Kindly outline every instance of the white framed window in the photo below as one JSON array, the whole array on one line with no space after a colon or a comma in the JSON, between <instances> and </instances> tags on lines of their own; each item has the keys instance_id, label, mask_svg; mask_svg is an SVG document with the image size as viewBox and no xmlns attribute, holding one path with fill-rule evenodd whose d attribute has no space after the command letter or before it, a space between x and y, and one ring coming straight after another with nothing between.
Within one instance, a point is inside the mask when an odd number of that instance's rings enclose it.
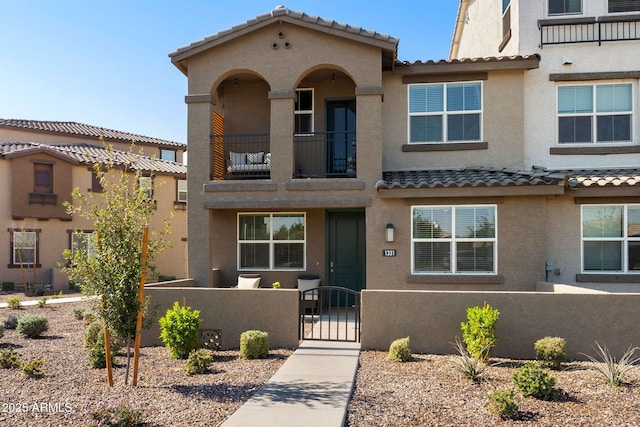
<instances>
[{"instance_id":1,"label":"white framed window","mask_svg":"<svg viewBox=\"0 0 640 427\"><path fill-rule=\"evenodd\" d=\"M305 270L306 266L306 218L304 213L238 213L238 270Z\"/></svg>"},{"instance_id":2,"label":"white framed window","mask_svg":"<svg viewBox=\"0 0 640 427\"><path fill-rule=\"evenodd\" d=\"M426 143L476 141L481 141L482 103L482 82L464 82L462 83L412 84L408 86L409 108L409 143Z\"/></svg>"},{"instance_id":3,"label":"white framed window","mask_svg":"<svg viewBox=\"0 0 640 427\"><path fill-rule=\"evenodd\" d=\"M473 206L463 205L459 206L412 206L412 273L417 274L442 274L446 273L465 274L497 274L497 205L481 205Z\"/></svg>"},{"instance_id":4,"label":"white framed window","mask_svg":"<svg viewBox=\"0 0 640 427\"><path fill-rule=\"evenodd\" d=\"M177 201L186 203L187 201L187 180L183 179L178 179L177 182Z\"/></svg>"},{"instance_id":5,"label":"white framed window","mask_svg":"<svg viewBox=\"0 0 640 427\"><path fill-rule=\"evenodd\" d=\"M582 264L582 272L587 273L640 273L640 204L631 204L627 205L582 205L581 210Z\"/></svg>"},{"instance_id":6,"label":"white framed window","mask_svg":"<svg viewBox=\"0 0 640 427\"><path fill-rule=\"evenodd\" d=\"M11 234L11 258L10 262L11 266L34 266L39 267L38 263L39 261L39 230L9 230Z\"/></svg>"},{"instance_id":7,"label":"white framed window","mask_svg":"<svg viewBox=\"0 0 640 427\"><path fill-rule=\"evenodd\" d=\"M608 13L617 13L636 12L640 12L640 0L608 0Z\"/></svg>"},{"instance_id":8,"label":"white framed window","mask_svg":"<svg viewBox=\"0 0 640 427\"><path fill-rule=\"evenodd\" d=\"M508 37L511 29L510 20L511 10L510 6L511 4L511 0L502 0L502 31L503 39Z\"/></svg>"},{"instance_id":9,"label":"white framed window","mask_svg":"<svg viewBox=\"0 0 640 427\"><path fill-rule=\"evenodd\" d=\"M633 112L633 85L629 83L608 83L604 84L594 84L557 86L558 144L587 143L632 142Z\"/></svg>"},{"instance_id":10,"label":"white framed window","mask_svg":"<svg viewBox=\"0 0 640 427\"><path fill-rule=\"evenodd\" d=\"M96 235L91 231L71 231L71 238L70 247L72 254L78 251L84 254L88 257L94 256L97 252L97 242Z\"/></svg>"},{"instance_id":11,"label":"white framed window","mask_svg":"<svg viewBox=\"0 0 640 427\"><path fill-rule=\"evenodd\" d=\"M139 179L139 188L144 192L146 201L147 200L153 200L154 195L153 188L153 178L151 177L140 176Z\"/></svg>"},{"instance_id":12,"label":"white framed window","mask_svg":"<svg viewBox=\"0 0 640 427\"><path fill-rule=\"evenodd\" d=\"M167 161L176 162L176 152L175 150L167 149L160 149L160 158Z\"/></svg>"},{"instance_id":13,"label":"white framed window","mask_svg":"<svg viewBox=\"0 0 640 427\"><path fill-rule=\"evenodd\" d=\"M582 0L548 0L548 15L554 15L577 14L582 14Z\"/></svg>"},{"instance_id":14,"label":"white framed window","mask_svg":"<svg viewBox=\"0 0 640 427\"><path fill-rule=\"evenodd\" d=\"M294 111L295 119L295 133L298 134L314 133L314 91L311 87L307 89L296 89L296 95Z\"/></svg>"}]
</instances>

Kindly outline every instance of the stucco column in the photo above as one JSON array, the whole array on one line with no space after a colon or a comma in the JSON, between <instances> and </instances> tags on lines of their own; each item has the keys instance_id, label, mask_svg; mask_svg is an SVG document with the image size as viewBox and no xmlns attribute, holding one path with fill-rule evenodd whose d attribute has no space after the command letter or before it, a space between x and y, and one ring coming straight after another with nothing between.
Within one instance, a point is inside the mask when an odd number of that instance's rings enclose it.
<instances>
[{"instance_id":1,"label":"stucco column","mask_svg":"<svg viewBox=\"0 0 640 427\"><path fill-rule=\"evenodd\" d=\"M293 158L294 109L295 90L273 90L269 92L269 98L271 102L270 141L272 157L271 160L271 177L274 182L282 183L286 182L292 178L294 165Z\"/></svg>"},{"instance_id":2,"label":"stucco column","mask_svg":"<svg viewBox=\"0 0 640 427\"><path fill-rule=\"evenodd\" d=\"M356 152L357 158L357 174L358 178L366 182L366 187L365 191L371 191L374 185L382 176L382 87L372 86L370 87L357 87L356 92L357 130ZM360 167L360 165L366 165L366 167Z\"/></svg>"},{"instance_id":3,"label":"stucco column","mask_svg":"<svg viewBox=\"0 0 640 427\"><path fill-rule=\"evenodd\" d=\"M209 286L210 264L210 240L211 230L210 211L203 207L203 185L209 181L211 164L210 144L211 120L213 109L213 98L209 95L191 95L186 97L185 101L188 105L188 132L187 136L189 157L188 166L188 275L195 280L196 286Z\"/></svg>"}]
</instances>

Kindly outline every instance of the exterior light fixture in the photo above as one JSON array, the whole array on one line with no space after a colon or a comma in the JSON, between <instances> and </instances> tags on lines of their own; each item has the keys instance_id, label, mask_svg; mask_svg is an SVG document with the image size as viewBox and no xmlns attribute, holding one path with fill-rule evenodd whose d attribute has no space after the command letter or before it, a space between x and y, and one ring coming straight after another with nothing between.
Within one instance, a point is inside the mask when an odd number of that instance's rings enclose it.
<instances>
[{"instance_id":1,"label":"exterior light fixture","mask_svg":"<svg viewBox=\"0 0 640 427\"><path fill-rule=\"evenodd\" d=\"M385 232L385 241L388 242L394 242L394 228L393 224L389 223L386 225Z\"/></svg>"}]
</instances>

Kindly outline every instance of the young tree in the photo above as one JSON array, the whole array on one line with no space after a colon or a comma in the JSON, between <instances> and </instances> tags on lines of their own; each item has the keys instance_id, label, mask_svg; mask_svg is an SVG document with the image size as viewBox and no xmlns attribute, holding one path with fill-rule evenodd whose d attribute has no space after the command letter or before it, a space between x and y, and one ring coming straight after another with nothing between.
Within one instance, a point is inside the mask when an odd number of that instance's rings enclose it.
<instances>
[{"instance_id":1,"label":"young tree","mask_svg":"<svg viewBox=\"0 0 640 427\"><path fill-rule=\"evenodd\" d=\"M65 203L68 213L86 218L94 223L94 233L86 236L87 242L63 253L69 265L64 269L72 282L80 286L84 295L101 297L92 301L94 310L104 322L106 328L118 338L126 341L128 356L132 340L135 336L137 313L146 309L139 301L139 287L143 269L142 250L144 229L148 227L154 208L154 202L149 199L147 190L139 185L142 172L138 166L139 156L132 154L133 146L126 155L109 149L109 160L104 164L94 164L94 170L104 190L100 193L83 193L77 187L72 191L73 203ZM165 236L171 232L170 216L164 219L162 230L151 231L148 242L147 269L153 270L152 259L169 244ZM130 361L128 357L125 384L127 384Z\"/></svg>"}]
</instances>

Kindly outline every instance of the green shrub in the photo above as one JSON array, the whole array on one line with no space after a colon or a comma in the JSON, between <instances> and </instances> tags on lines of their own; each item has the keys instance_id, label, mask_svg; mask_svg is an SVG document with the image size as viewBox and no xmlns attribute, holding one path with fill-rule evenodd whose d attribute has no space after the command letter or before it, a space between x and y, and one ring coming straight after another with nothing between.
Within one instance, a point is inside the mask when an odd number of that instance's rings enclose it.
<instances>
[{"instance_id":1,"label":"green shrub","mask_svg":"<svg viewBox=\"0 0 640 427\"><path fill-rule=\"evenodd\" d=\"M83 314L83 320L86 326L87 325L91 324L94 320L95 322L96 318L95 314L89 311L85 311Z\"/></svg>"},{"instance_id":2,"label":"green shrub","mask_svg":"<svg viewBox=\"0 0 640 427\"><path fill-rule=\"evenodd\" d=\"M170 350L172 357L179 359L186 359L192 350L196 350L200 348L200 338L199 327L201 323L200 314L200 310L193 310L189 307L181 307L178 302L175 302L172 308L166 311L166 315L159 320L161 334L160 336L166 346Z\"/></svg>"},{"instance_id":3,"label":"green shrub","mask_svg":"<svg viewBox=\"0 0 640 427\"><path fill-rule=\"evenodd\" d=\"M267 357L269 353L269 346L268 333L257 330L249 330L242 333L240 339L240 357L247 359L258 359Z\"/></svg>"},{"instance_id":4,"label":"green shrub","mask_svg":"<svg viewBox=\"0 0 640 427\"><path fill-rule=\"evenodd\" d=\"M470 354L474 357L483 361L490 358L497 339L495 332L496 327L499 316L499 311L486 304L482 307L476 306L467 309L467 322L461 323L464 341Z\"/></svg>"},{"instance_id":5,"label":"green shrub","mask_svg":"<svg viewBox=\"0 0 640 427\"><path fill-rule=\"evenodd\" d=\"M23 376L30 378L39 378L43 377L45 373L44 366L44 359L35 359L25 363L20 367Z\"/></svg>"},{"instance_id":6,"label":"green shrub","mask_svg":"<svg viewBox=\"0 0 640 427\"><path fill-rule=\"evenodd\" d=\"M405 362L410 360L412 355L410 347L410 337L397 339L392 342L389 348L388 356L389 360L401 362Z\"/></svg>"},{"instance_id":7,"label":"green shrub","mask_svg":"<svg viewBox=\"0 0 640 427\"><path fill-rule=\"evenodd\" d=\"M20 309L22 306L20 298L16 296L12 296L12 297L7 298L7 306L11 309Z\"/></svg>"},{"instance_id":8,"label":"green shrub","mask_svg":"<svg viewBox=\"0 0 640 427\"><path fill-rule=\"evenodd\" d=\"M84 425L91 426L118 427L131 427L143 424L143 414L142 410L134 408L131 403L125 402L116 403L110 402L99 402L95 410L89 412L87 421Z\"/></svg>"},{"instance_id":9,"label":"green shrub","mask_svg":"<svg viewBox=\"0 0 640 427\"><path fill-rule=\"evenodd\" d=\"M459 337L456 337L456 341L454 345L459 354L458 356L453 356L452 362L455 368L463 375L471 381L478 381L486 368L486 365L480 360L472 356L466 349L463 343L461 342Z\"/></svg>"},{"instance_id":10,"label":"green shrub","mask_svg":"<svg viewBox=\"0 0 640 427\"><path fill-rule=\"evenodd\" d=\"M189 357L185 366L185 369L188 375L205 374L211 372L211 368L210 367L214 360L213 355L204 350L193 350L189 355Z\"/></svg>"},{"instance_id":11,"label":"green shrub","mask_svg":"<svg viewBox=\"0 0 640 427\"><path fill-rule=\"evenodd\" d=\"M487 408L490 413L504 419L514 419L518 414L518 406L515 400L513 389L502 389L489 394L488 399Z\"/></svg>"},{"instance_id":12,"label":"green shrub","mask_svg":"<svg viewBox=\"0 0 640 427\"><path fill-rule=\"evenodd\" d=\"M549 401L558 400L559 396L559 389L555 388L556 378L549 373L549 369L544 369L538 361L533 363L528 363L518 369L512 376L513 381L515 386L523 396L532 396L540 399Z\"/></svg>"},{"instance_id":13,"label":"green shrub","mask_svg":"<svg viewBox=\"0 0 640 427\"><path fill-rule=\"evenodd\" d=\"M17 332L27 338L36 338L48 330L48 322L47 318L41 315L25 315L20 318L18 322L17 328Z\"/></svg>"},{"instance_id":14,"label":"green shrub","mask_svg":"<svg viewBox=\"0 0 640 427\"><path fill-rule=\"evenodd\" d=\"M61 299L63 297L63 293L61 289L59 292L59 293L52 295L51 299Z\"/></svg>"},{"instance_id":15,"label":"green shrub","mask_svg":"<svg viewBox=\"0 0 640 427\"><path fill-rule=\"evenodd\" d=\"M618 387L625 383L628 372L640 361L640 357L634 357L635 351L640 349L637 347L632 347L630 345L621 358L617 361L611 354L607 347L599 344L595 341L595 349L599 357L599 359L583 353L589 360L595 364L594 369L601 374L607 384Z\"/></svg>"},{"instance_id":16,"label":"green shrub","mask_svg":"<svg viewBox=\"0 0 640 427\"><path fill-rule=\"evenodd\" d=\"M13 315L9 315L7 319L3 322L3 325L5 329L12 329L12 330L17 328L18 320L17 316Z\"/></svg>"},{"instance_id":17,"label":"green shrub","mask_svg":"<svg viewBox=\"0 0 640 427\"><path fill-rule=\"evenodd\" d=\"M73 311L74 318L78 320L83 320L84 318L85 312L85 308L79 307L78 308L74 308Z\"/></svg>"},{"instance_id":18,"label":"green shrub","mask_svg":"<svg viewBox=\"0 0 640 427\"><path fill-rule=\"evenodd\" d=\"M39 308L45 308L48 298L44 296L39 299L37 304Z\"/></svg>"},{"instance_id":19,"label":"green shrub","mask_svg":"<svg viewBox=\"0 0 640 427\"><path fill-rule=\"evenodd\" d=\"M15 290L15 286L14 282L2 282L1 286L1 290L7 292L12 292Z\"/></svg>"},{"instance_id":20,"label":"green shrub","mask_svg":"<svg viewBox=\"0 0 640 427\"><path fill-rule=\"evenodd\" d=\"M97 341L91 346L89 353L89 362L92 368L101 369L106 368L106 351L104 345L104 338ZM115 352L111 351L111 364L114 365L115 363Z\"/></svg>"},{"instance_id":21,"label":"green shrub","mask_svg":"<svg viewBox=\"0 0 640 427\"><path fill-rule=\"evenodd\" d=\"M8 349L0 351L0 368L5 369L20 368L20 363L19 354L15 350L11 349Z\"/></svg>"},{"instance_id":22,"label":"green shrub","mask_svg":"<svg viewBox=\"0 0 640 427\"><path fill-rule=\"evenodd\" d=\"M95 344L99 342L104 348L104 324L100 321L96 320L88 325L83 334L83 346L87 348L92 348ZM110 347L111 351L115 354L122 349L123 343L115 337L115 334L110 334Z\"/></svg>"},{"instance_id":23,"label":"green shrub","mask_svg":"<svg viewBox=\"0 0 640 427\"><path fill-rule=\"evenodd\" d=\"M558 337L545 337L535 342L534 347L536 354L536 359L545 363L552 367L554 369L559 369L562 362L564 362L566 358L566 342L564 338Z\"/></svg>"}]
</instances>

